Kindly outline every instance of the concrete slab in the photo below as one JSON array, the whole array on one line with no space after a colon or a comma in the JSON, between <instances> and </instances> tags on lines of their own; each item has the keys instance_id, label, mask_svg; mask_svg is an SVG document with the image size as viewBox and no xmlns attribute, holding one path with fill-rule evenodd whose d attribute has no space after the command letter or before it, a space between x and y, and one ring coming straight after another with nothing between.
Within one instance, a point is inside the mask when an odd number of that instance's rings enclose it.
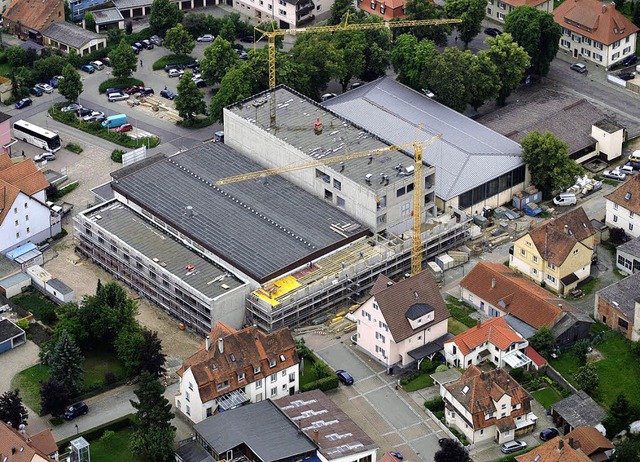
<instances>
[{"instance_id":1,"label":"concrete slab","mask_svg":"<svg viewBox=\"0 0 640 462\"><path fill-rule=\"evenodd\" d=\"M422 438L411 441L411 445L414 450L419 457L423 460L434 460L434 455L439 449L439 445L436 436L432 435L426 435Z\"/></svg>"},{"instance_id":2,"label":"concrete slab","mask_svg":"<svg viewBox=\"0 0 640 462\"><path fill-rule=\"evenodd\" d=\"M397 429L402 429L421 422L421 420L401 399L393 390L389 387L371 392L365 395L367 399L389 423Z\"/></svg>"},{"instance_id":3,"label":"concrete slab","mask_svg":"<svg viewBox=\"0 0 640 462\"><path fill-rule=\"evenodd\" d=\"M365 364L351 351L342 344L335 344L318 352L319 356L334 370L343 369L349 372L356 382L374 375L374 371Z\"/></svg>"}]
</instances>

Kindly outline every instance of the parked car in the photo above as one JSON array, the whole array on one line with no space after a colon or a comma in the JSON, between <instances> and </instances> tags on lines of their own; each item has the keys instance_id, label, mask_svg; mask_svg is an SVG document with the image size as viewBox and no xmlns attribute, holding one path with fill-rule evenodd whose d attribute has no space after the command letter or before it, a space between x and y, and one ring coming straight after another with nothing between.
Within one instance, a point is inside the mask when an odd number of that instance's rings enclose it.
<instances>
[{"instance_id":1,"label":"parked car","mask_svg":"<svg viewBox=\"0 0 640 462\"><path fill-rule=\"evenodd\" d=\"M198 88L204 88L207 86L206 81L200 78L198 79L193 79L194 82Z\"/></svg>"},{"instance_id":2,"label":"parked car","mask_svg":"<svg viewBox=\"0 0 640 462\"><path fill-rule=\"evenodd\" d=\"M637 150L628 156L628 160L631 162L640 162L640 150Z\"/></svg>"},{"instance_id":3,"label":"parked car","mask_svg":"<svg viewBox=\"0 0 640 462\"><path fill-rule=\"evenodd\" d=\"M240 38L239 41L243 43L254 43L255 40L253 35L247 35Z\"/></svg>"},{"instance_id":4,"label":"parked car","mask_svg":"<svg viewBox=\"0 0 640 462\"><path fill-rule=\"evenodd\" d=\"M526 448L527 446L526 442L519 440L515 440L513 441L507 442L502 444L501 446L501 450L504 454L508 454L512 453L517 452Z\"/></svg>"},{"instance_id":5,"label":"parked car","mask_svg":"<svg viewBox=\"0 0 640 462\"><path fill-rule=\"evenodd\" d=\"M108 67L112 67L112 65L110 59L107 57L106 57L101 58L101 59L104 65Z\"/></svg>"},{"instance_id":6,"label":"parked car","mask_svg":"<svg viewBox=\"0 0 640 462\"><path fill-rule=\"evenodd\" d=\"M154 48L154 43L150 40L144 40L141 42L144 48L150 50Z\"/></svg>"},{"instance_id":7,"label":"parked car","mask_svg":"<svg viewBox=\"0 0 640 462\"><path fill-rule=\"evenodd\" d=\"M629 163L628 163L623 166L619 168L620 172L623 173L628 176L633 175L635 175L636 172L633 166Z\"/></svg>"},{"instance_id":8,"label":"parked car","mask_svg":"<svg viewBox=\"0 0 640 462\"><path fill-rule=\"evenodd\" d=\"M403 459L403 455L399 452L394 452L390 451L389 454L397 459L402 461Z\"/></svg>"},{"instance_id":9,"label":"parked car","mask_svg":"<svg viewBox=\"0 0 640 462\"><path fill-rule=\"evenodd\" d=\"M623 66L630 66L636 63L637 63L638 60L636 55L629 55L631 56L627 56L622 62Z\"/></svg>"},{"instance_id":10,"label":"parked car","mask_svg":"<svg viewBox=\"0 0 640 462\"><path fill-rule=\"evenodd\" d=\"M141 97L152 95L154 95L154 89L150 87L144 87L146 88L142 88L139 93Z\"/></svg>"},{"instance_id":11,"label":"parked car","mask_svg":"<svg viewBox=\"0 0 640 462\"><path fill-rule=\"evenodd\" d=\"M112 87L108 88L107 88L104 93L107 95L113 93L124 93L123 89L119 88Z\"/></svg>"},{"instance_id":12,"label":"parked car","mask_svg":"<svg viewBox=\"0 0 640 462\"><path fill-rule=\"evenodd\" d=\"M172 100L178 95L167 89L163 89L160 93L160 97L161 96L170 100Z\"/></svg>"},{"instance_id":13,"label":"parked car","mask_svg":"<svg viewBox=\"0 0 640 462\"><path fill-rule=\"evenodd\" d=\"M554 196L553 203L557 206L569 206L574 205L577 203L577 199L575 194L569 193L562 193L555 197Z\"/></svg>"},{"instance_id":14,"label":"parked car","mask_svg":"<svg viewBox=\"0 0 640 462\"><path fill-rule=\"evenodd\" d=\"M548 441L560 435L556 428L550 427L551 428L547 428L540 432L539 436L542 441Z\"/></svg>"},{"instance_id":15,"label":"parked car","mask_svg":"<svg viewBox=\"0 0 640 462\"><path fill-rule=\"evenodd\" d=\"M39 88L44 92L49 94L53 92L53 87L50 85L46 83L39 83L34 86L38 88Z\"/></svg>"},{"instance_id":16,"label":"parked car","mask_svg":"<svg viewBox=\"0 0 640 462\"><path fill-rule=\"evenodd\" d=\"M196 59L196 61L190 63L185 66L185 67L190 69L194 69L199 67L199 63Z\"/></svg>"},{"instance_id":17,"label":"parked car","mask_svg":"<svg viewBox=\"0 0 640 462\"><path fill-rule=\"evenodd\" d=\"M69 105L61 108L61 112L74 112L79 110L83 108L83 106L79 104L75 103L73 103Z\"/></svg>"},{"instance_id":18,"label":"parked car","mask_svg":"<svg viewBox=\"0 0 640 462\"><path fill-rule=\"evenodd\" d=\"M34 96L39 97L43 95L43 92L39 87L35 86L37 87L32 87L29 89L29 93Z\"/></svg>"},{"instance_id":19,"label":"parked car","mask_svg":"<svg viewBox=\"0 0 640 462\"><path fill-rule=\"evenodd\" d=\"M14 104L16 109L21 109L31 105L32 104L32 100L29 98L24 98Z\"/></svg>"},{"instance_id":20,"label":"parked car","mask_svg":"<svg viewBox=\"0 0 640 462\"><path fill-rule=\"evenodd\" d=\"M616 168L617 169L609 170L605 170L602 175L606 178L612 179L620 181L624 181L626 179L626 175Z\"/></svg>"},{"instance_id":21,"label":"parked car","mask_svg":"<svg viewBox=\"0 0 640 462\"><path fill-rule=\"evenodd\" d=\"M90 74L94 73L95 71L95 70L93 66L89 64L81 65L79 69Z\"/></svg>"},{"instance_id":22,"label":"parked car","mask_svg":"<svg viewBox=\"0 0 640 462\"><path fill-rule=\"evenodd\" d=\"M130 98L130 95L121 93L112 93L108 94L108 101L111 102L126 100Z\"/></svg>"},{"instance_id":23,"label":"parked car","mask_svg":"<svg viewBox=\"0 0 640 462\"><path fill-rule=\"evenodd\" d=\"M326 93L328 94L323 94L321 97L321 101L323 101L323 102L333 98L337 96L335 93Z\"/></svg>"},{"instance_id":24,"label":"parked car","mask_svg":"<svg viewBox=\"0 0 640 462\"><path fill-rule=\"evenodd\" d=\"M95 69L99 71L104 69L104 65L101 61L97 60L91 62L90 63Z\"/></svg>"},{"instance_id":25,"label":"parked car","mask_svg":"<svg viewBox=\"0 0 640 462\"><path fill-rule=\"evenodd\" d=\"M82 117L82 120L86 122L95 122L100 117L104 117L104 113L99 111L92 111L91 113Z\"/></svg>"},{"instance_id":26,"label":"parked car","mask_svg":"<svg viewBox=\"0 0 640 462\"><path fill-rule=\"evenodd\" d=\"M55 154L49 152L45 152L34 156L34 160L35 162L50 161L57 159L56 158Z\"/></svg>"},{"instance_id":27,"label":"parked car","mask_svg":"<svg viewBox=\"0 0 640 462\"><path fill-rule=\"evenodd\" d=\"M363 84L364 86L364 82L355 82L351 84L350 87L351 90L361 87Z\"/></svg>"},{"instance_id":28,"label":"parked car","mask_svg":"<svg viewBox=\"0 0 640 462\"><path fill-rule=\"evenodd\" d=\"M79 402L70 406L65 410L64 415L65 420L72 420L77 417L81 415L86 415L88 412L88 406L83 402Z\"/></svg>"},{"instance_id":29,"label":"parked car","mask_svg":"<svg viewBox=\"0 0 640 462\"><path fill-rule=\"evenodd\" d=\"M141 86L131 86L124 89L124 93L129 95L137 93L145 89Z\"/></svg>"},{"instance_id":30,"label":"parked car","mask_svg":"<svg viewBox=\"0 0 640 462\"><path fill-rule=\"evenodd\" d=\"M143 49L143 45L139 42L135 42L132 46L133 46L139 50L139 51Z\"/></svg>"},{"instance_id":31,"label":"parked car","mask_svg":"<svg viewBox=\"0 0 640 462\"><path fill-rule=\"evenodd\" d=\"M421 90L423 94L429 98L434 98L435 96L435 95L431 90L427 89L423 89Z\"/></svg>"},{"instance_id":32,"label":"parked car","mask_svg":"<svg viewBox=\"0 0 640 462\"><path fill-rule=\"evenodd\" d=\"M213 42L215 39L214 35L210 34L205 34L201 36L200 35L197 39L197 42Z\"/></svg>"},{"instance_id":33,"label":"parked car","mask_svg":"<svg viewBox=\"0 0 640 462\"><path fill-rule=\"evenodd\" d=\"M626 81L631 80L635 78L635 74L632 72L623 72L625 73L620 73L616 76L619 78Z\"/></svg>"},{"instance_id":34,"label":"parked car","mask_svg":"<svg viewBox=\"0 0 640 462\"><path fill-rule=\"evenodd\" d=\"M163 39L160 37L156 35L154 35L150 37L150 41L155 45L158 46L162 46L163 42Z\"/></svg>"},{"instance_id":35,"label":"parked car","mask_svg":"<svg viewBox=\"0 0 640 462\"><path fill-rule=\"evenodd\" d=\"M245 60L248 59L248 53L244 50L236 49L236 53L238 54L239 59Z\"/></svg>"},{"instance_id":36,"label":"parked car","mask_svg":"<svg viewBox=\"0 0 640 462\"><path fill-rule=\"evenodd\" d=\"M440 438L438 441L439 445L442 446L443 446L447 443L454 440L450 439L452 438Z\"/></svg>"},{"instance_id":37,"label":"parked car","mask_svg":"<svg viewBox=\"0 0 640 462\"><path fill-rule=\"evenodd\" d=\"M63 76L55 76L51 79L50 79L49 83L52 88L58 88L60 82L64 79Z\"/></svg>"},{"instance_id":38,"label":"parked car","mask_svg":"<svg viewBox=\"0 0 640 462\"><path fill-rule=\"evenodd\" d=\"M636 170L640 170L640 161L629 161L624 165L626 166L630 166L634 169Z\"/></svg>"},{"instance_id":39,"label":"parked car","mask_svg":"<svg viewBox=\"0 0 640 462\"><path fill-rule=\"evenodd\" d=\"M580 73L584 73L588 71L587 70L586 65L585 65L582 63L575 63L570 66L570 69Z\"/></svg>"},{"instance_id":40,"label":"parked car","mask_svg":"<svg viewBox=\"0 0 640 462\"><path fill-rule=\"evenodd\" d=\"M168 75L170 78L175 77L181 77L184 73L184 71L183 70L175 69L171 69L168 73Z\"/></svg>"},{"instance_id":41,"label":"parked car","mask_svg":"<svg viewBox=\"0 0 640 462\"><path fill-rule=\"evenodd\" d=\"M181 70L179 69L184 69L185 66L180 64L169 64L164 67L165 72L169 73L171 70L176 69Z\"/></svg>"},{"instance_id":42,"label":"parked car","mask_svg":"<svg viewBox=\"0 0 640 462\"><path fill-rule=\"evenodd\" d=\"M224 131L218 131L214 133L214 137L215 141L222 142L224 142Z\"/></svg>"},{"instance_id":43,"label":"parked car","mask_svg":"<svg viewBox=\"0 0 640 462\"><path fill-rule=\"evenodd\" d=\"M336 373L337 376L339 381L345 385L351 385L355 382L353 378L347 371L343 370L337 370Z\"/></svg>"},{"instance_id":44,"label":"parked car","mask_svg":"<svg viewBox=\"0 0 640 462\"><path fill-rule=\"evenodd\" d=\"M126 132L131 131L133 130L133 126L129 123L124 123L126 124L120 125L120 126L115 128L115 132L122 133Z\"/></svg>"},{"instance_id":45,"label":"parked car","mask_svg":"<svg viewBox=\"0 0 640 462\"><path fill-rule=\"evenodd\" d=\"M95 111L91 110L93 109L81 107L80 109L76 110L76 115L79 117L83 117L88 115Z\"/></svg>"},{"instance_id":46,"label":"parked car","mask_svg":"<svg viewBox=\"0 0 640 462\"><path fill-rule=\"evenodd\" d=\"M485 34L495 38L496 37L502 34L503 33L499 30L500 29L488 27L490 28L486 28L484 31Z\"/></svg>"}]
</instances>

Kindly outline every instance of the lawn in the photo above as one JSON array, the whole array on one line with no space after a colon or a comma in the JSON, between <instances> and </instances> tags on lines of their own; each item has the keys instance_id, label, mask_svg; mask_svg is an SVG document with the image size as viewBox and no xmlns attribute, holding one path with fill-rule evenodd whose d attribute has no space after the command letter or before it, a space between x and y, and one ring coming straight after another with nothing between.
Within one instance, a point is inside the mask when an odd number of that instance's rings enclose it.
<instances>
[{"instance_id":1,"label":"lawn","mask_svg":"<svg viewBox=\"0 0 640 462\"><path fill-rule=\"evenodd\" d=\"M600 403L608 407L620 392L624 392L629 399L633 399L640 387L640 362L633 354L630 347L630 341L621 336L613 336L594 346L595 349L603 354L605 358L595 363L599 374L600 382L598 395L593 398ZM571 353L565 353L555 360L551 360L551 365L569 381L575 385L573 377L578 368L577 358Z\"/></svg>"},{"instance_id":2,"label":"lawn","mask_svg":"<svg viewBox=\"0 0 640 462\"><path fill-rule=\"evenodd\" d=\"M108 442L103 441L99 439L91 442L90 447L92 462L109 462L113 461L124 462L143 462L148 460L137 455L134 455L129 448L129 441L133 430L127 428L116 431Z\"/></svg>"},{"instance_id":3,"label":"lawn","mask_svg":"<svg viewBox=\"0 0 640 462\"><path fill-rule=\"evenodd\" d=\"M548 387L533 392L531 393L536 400L546 408L544 409L550 410L551 405L561 400L562 396L554 388Z\"/></svg>"},{"instance_id":4,"label":"lawn","mask_svg":"<svg viewBox=\"0 0 640 462\"><path fill-rule=\"evenodd\" d=\"M428 373L423 373L418 375L402 385L402 387L405 391L410 392L416 391L433 385L433 380Z\"/></svg>"},{"instance_id":5,"label":"lawn","mask_svg":"<svg viewBox=\"0 0 640 462\"><path fill-rule=\"evenodd\" d=\"M50 300L34 290L35 291L28 291L11 299L12 302L30 312L38 319L46 323L51 323L52 320L55 320L55 315L54 313L57 306Z\"/></svg>"},{"instance_id":6,"label":"lawn","mask_svg":"<svg viewBox=\"0 0 640 462\"><path fill-rule=\"evenodd\" d=\"M458 321L469 328L475 326L478 322L469 315L478 311L464 302L460 301L453 297L449 297L446 302L452 318Z\"/></svg>"},{"instance_id":7,"label":"lawn","mask_svg":"<svg viewBox=\"0 0 640 462\"><path fill-rule=\"evenodd\" d=\"M448 323L448 330L451 334L456 335L457 335L464 332L470 328L453 318L449 318Z\"/></svg>"},{"instance_id":8,"label":"lawn","mask_svg":"<svg viewBox=\"0 0 640 462\"><path fill-rule=\"evenodd\" d=\"M316 370L313 366L314 366L314 362L308 358L304 358L304 372L300 376L300 388L304 385L308 384L320 379L321 377L317 375Z\"/></svg>"},{"instance_id":9,"label":"lawn","mask_svg":"<svg viewBox=\"0 0 640 462\"><path fill-rule=\"evenodd\" d=\"M31 409L37 413L40 413L40 382L46 380L49 374L47 366L41 366L38 364L22 371L15 376L12 381L12 388L18 388L25 404Z\"/></svg>"}]
</instances>

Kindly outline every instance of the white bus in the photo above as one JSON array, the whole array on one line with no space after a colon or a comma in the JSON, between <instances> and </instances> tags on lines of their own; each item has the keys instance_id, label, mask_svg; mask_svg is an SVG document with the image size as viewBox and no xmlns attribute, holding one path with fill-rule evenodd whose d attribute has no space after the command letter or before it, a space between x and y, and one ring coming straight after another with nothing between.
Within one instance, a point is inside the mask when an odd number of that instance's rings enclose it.
<instances>
[{"instance_id":1,"label":"white bus","mask_svg":"<svg viewBox=\"0 0 640 462\"><path fill-rule=\"evenodd\" d=\"M50 152L57 152L61 147L61 143L59 135L53 132L30 123L23 120L17 120L13 125L14 137L33 145L37 146Z\"/></svg>"}]
</instances>

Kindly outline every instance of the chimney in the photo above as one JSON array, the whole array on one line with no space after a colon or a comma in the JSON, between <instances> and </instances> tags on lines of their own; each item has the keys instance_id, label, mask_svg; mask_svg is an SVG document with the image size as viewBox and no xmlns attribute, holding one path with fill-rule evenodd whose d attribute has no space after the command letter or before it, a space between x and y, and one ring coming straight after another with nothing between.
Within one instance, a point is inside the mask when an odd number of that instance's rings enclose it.
<instances>
[{"instance_id":1,"label":"chimney","mask_svg":"<svg viewBox=\"0 0 640 462\"><path fill-rule=\"evenodd\" d=\"M319 444L319 431L316 429L315 428L312 432L312 440L317 444Z\"/></svg>"},{"instance_id":2,"label":"chimney","mask_svg":"<svg viewBox=\"0 0 640 462\"><path fill-rule=\"evenodd\" d=\"M186 213L187 217L193 217L193 207L191 206L187 206L186 209Z\"/></svg>"},{"instance_id":3,"label":"chimney","mask_svg":"<svg viewBox=\"0 0 640 462\"><path fill-rule=\"evenodd\" d=\"M208 336L206 336L206 341L205 345L206 351L209 351L211 345L210 344L210 337Z\"/></svg>"},{"instance_id":4,"label":"chimney","mask_svg":"<svg viewBox=\"0 0 640 462\"><path fill-rule=\"evenodd\" d=\"M560 310L562 310L563 306L562 303L559 303L558 305Z\"/></svg>"},{"instance_id":5,"label":"chimney","mask_svg":"<svg viewBox=\"0 0 640 462\"><path fill-rule=\"evenodd\" d=\"M219 338L218 341L218 347L219 351L221 354L224 353L224 343L223 338Z\"/></svg>"},{"instance_id":6,"label":"chimney","mask_svg":"<svg viewBox=\"0 0 640 462\"><path fill-rule=\"evenodd\" d=\"M496 285L496 281L495 277L493 278L492 279L491 288L494 289Z\"/></svg>"},{"instance_id":7,"label":"chimney","mask_svg":"<svg viewBox=\"0 0 640 462\"><path fill-rule=\"evenodd\" d=\"M565 224L564 227L564 232L565 234L569 234L569 226Z\"/></svg>"},{"instance_id":8,"label":"chimney","mask_svg":"<svg viewBox=\"0 0 640 462\"><path fill-rule=\"evenodd\" d=\"M560 438L558 444L558 450L561 451L563 450L564 446L564 440Z\"/></svg>"},{"instance_id":9,"label":"chimney","mask_svg":"<svg viewBox=\"0 0 640 462\"><path fill-rule=\"evenodd\" d=\"M574 439L573 437L569 437L568 440L568 444L570 447L575 449L574 443Z\"/></svg>"},{"instance_id":10,"label":"chimney","mask_svg":"<svg viewBox=\"0 0 640 462\"><path fill-rule=\"evenodd\" d=\"M481 327L482 323L481 319L477 319L476 327L480 328Z\"/></svg>"}]
</instances>

